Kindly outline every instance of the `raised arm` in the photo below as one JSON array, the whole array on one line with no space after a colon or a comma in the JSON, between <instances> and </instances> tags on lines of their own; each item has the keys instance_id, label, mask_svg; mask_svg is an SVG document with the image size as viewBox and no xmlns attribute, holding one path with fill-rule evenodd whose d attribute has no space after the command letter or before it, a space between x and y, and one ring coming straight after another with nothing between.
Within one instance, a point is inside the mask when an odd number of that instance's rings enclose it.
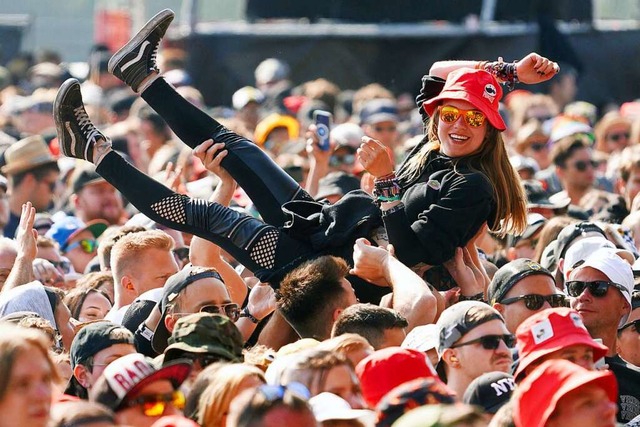
<instances>
[{"instance_id":1,"label":"raised arm","mask_svg":"<svg viewBox=\"0 0 640 427\"><path fill-rule=\"evenodd\" d=\"M190 261L193 265L213 267L221 274L233 302L242 305L247 294L247 287L242 279L231 265L222 258L220 247L208 240L194 235L191 241L190 248ZM215 157L215 153L223 148L224 144L214 144L213 140L209 139L205 141L194 150L194 154L201 160L207 169L219 177L220 181L209 201L217 203L223 206L229 206L234 192L237 186L235 180L219 165L228 152L224 149Z\"/></svg>"},{"instance_id":2,"label":"raised arm","mask_svg":"<svg viewBox=\"0 0 640 427\"><path fill-rule=\"evenodd\" d=\"M33 262L37 253L36 238L37 240L37 232L33 227L36 212L30 201L22 205L22 211L16 237L18 244L18 253L16 259L9 275L1 291L6 291L15 287L28 283L34 279L33 266Z\"/></svg>"},{"instance_id":3,"label":"raised arm","mask_svg":"<svg viewBox=\"0 0 640 427\"><path fill-rule=\"evenodd\" d=\"M405 317L409 324L407 332L418 326L434 322L437 311L437 300L426 283L414 272L394 257L386 249L372 246L366 239L358 239L354 246L354 268L349 272L375 284L391 287L392 293L391 308Z\"/></svg>"},{"instance_id":4,"label":"raised arm","mask_svg":"<svg viewBox=\"0 0 640 427\"><path fill-rule=\"evenodd\" d=\"M519 60L515 61L515 65L518 81L527 84L535 84L543 82L550 79L559 72L559 68L558 64L536 53L531 53ZM499 66L497 65L504 62L500 57L499 60L494 62L488 61L466 60L448 60L435 62L429 70L429 74L435 76L446 79L449 73L461 68L480 68L489 71Z\"/></svg>"}]
</instances>

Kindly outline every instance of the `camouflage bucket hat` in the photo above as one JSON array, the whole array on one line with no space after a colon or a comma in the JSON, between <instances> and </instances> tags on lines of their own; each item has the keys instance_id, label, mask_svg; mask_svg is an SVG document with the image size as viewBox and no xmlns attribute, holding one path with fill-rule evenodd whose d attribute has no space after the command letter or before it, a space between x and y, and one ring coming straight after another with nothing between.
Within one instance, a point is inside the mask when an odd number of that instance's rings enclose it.
<instances>
[{"instance_id":1,"label":"camouflage bucket hat","mask_svg":"<svg viewBox=\"0 0 640 427\"><path fill-rule=\"evenodd\" d=\"M165 351L165 361L179 358L184 352L216 355L225 360L235 362L242 361L243 338L240 332L232 321L227 317L215 314L203 313L196 313L184 317L178 320L168 341L168 346Z\"/></svg>"}]
</instances>

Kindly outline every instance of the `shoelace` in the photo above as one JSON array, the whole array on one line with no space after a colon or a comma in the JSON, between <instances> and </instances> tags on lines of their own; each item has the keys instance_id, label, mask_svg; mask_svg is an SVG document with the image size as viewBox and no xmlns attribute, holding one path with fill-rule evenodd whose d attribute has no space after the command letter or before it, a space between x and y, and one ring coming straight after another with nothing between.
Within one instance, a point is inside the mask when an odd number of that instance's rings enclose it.
<instances>
[{"instance_id":1,"label":"shoelace","mask_svg":"<svg viewBox=\"0 0 640 427\"><path fill-rule=\"evenodd\" d=\"M151 63L149 69L150 71L154 71L159 72L157 65L156 59L160 44L160 40L158 40L151 55Z\"/></svg>"},{"instance_id":2,"label":"shoelace","mask_svg":"<svg viewBox=\"0 0 640 427\"><path fill-rule=\"evenodd\" d=\"M100 133L91 122L85 109L81 106L74 109L74 113L81 129L85 136L88 141L96 143L97 138L95 137L100 137L102 135Z\"/></svg>"}]
</instances>

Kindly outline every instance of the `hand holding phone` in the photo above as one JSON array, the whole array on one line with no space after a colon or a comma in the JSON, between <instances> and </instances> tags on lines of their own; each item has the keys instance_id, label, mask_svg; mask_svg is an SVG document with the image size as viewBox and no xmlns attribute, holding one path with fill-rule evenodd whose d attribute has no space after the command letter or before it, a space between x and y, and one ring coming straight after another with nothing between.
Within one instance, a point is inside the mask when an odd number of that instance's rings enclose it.
<instances>
[{"instance_id":1,"label":"hand holding phone","mask_svg":"<svg viewBox=\"0 0 640 427\"><path fill-rule=\"evenodd\" d=\"M319 140L318 144L319 148L323 151L329 151L330 147L330 132L331 128L332 114L329 112L321 110L315 110L313 114L316 127L316 133Z\"/></svg>"}]
</instances>

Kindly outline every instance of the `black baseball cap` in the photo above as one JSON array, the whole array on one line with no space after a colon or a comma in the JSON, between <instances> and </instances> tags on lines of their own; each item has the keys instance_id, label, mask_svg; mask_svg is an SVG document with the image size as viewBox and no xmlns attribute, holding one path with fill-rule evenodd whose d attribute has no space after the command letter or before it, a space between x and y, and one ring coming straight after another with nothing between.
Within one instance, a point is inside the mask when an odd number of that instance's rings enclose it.
<instances>
[{"instance_id":1,"label":"black baseball cap","mask_svg":"<svg viewBox=\"0 0 640 427\"><path fill-rule=\"evenodd\" d=\"M72 372L77 365L87 361L87 359L94 356L100 351L117 344L129 344L134 345L134 337L132 333L120 325L107 321L98 321L85 325L75 336L70 349L70 363ZM64 394L74 395L85 398L86 390L72 374ZM120 332L114 337L116 331Z\"/></svg>"},{"instance_id":2,"label":"black baseball cap","mask_svg":"<svg viewBox=\"0 0 640 427\"><path fill-rule=\"evenodd\" d=\"M481 407L485 413L494 414L504 405L508 402L515 389L516 384L513 376L507 373L497 371L482 374L471 382L464 393L462 401L467 404L475 405Z\"/></svg>"},{"instance_id":3,"label":"black baseball cap","mask_svg":"<svg viewBox=\"0 0 640 427\"><path fill-rule=\"evenodd\" d=\"M545 275L550 277L553 281L554 277L551 272L538 263L532 260L524 258L520 258L510 262L501 267L495 274L488 288L487 293L489 304L499 303L510 290L520 281L526 277L533 275Z\"/></svg>"},{"instance_id":4,"label":"black baseball cap","mask_svg":"<svg viewBox=\"0 0 640 427\"><path fill-rule=\"evenodd\" d=\"M85 187L85 186L101 182L107 182L104 178L96 172L95 166L89 163L87 163L80 166L77 166L71 175L70 180L71 185L73 193L77 193Z\"/></svg>"},{"instance_id":5,"label":"black baseball cap","mask_svg":"<svg viewBox=\"0 0 640 427\"><path fill-rule=\"evenodd\" d=\"M100 351L116 344L134 344L133 334L121 325L106 321L100 321L84 326L75 336L70 349L70 362L72 370L76 365L80 364ZM113 334L115 331L124 332L117 337Z\"/></svg>"},{"instance_id":6,"label":"black baseball cap","mask_svg":"<svg viewBox=\"0 0 640 427\"><path fill-rule=\"evenodd\" d=\"M567 250L574 241L582 237L587 237L595 235L601 235L607 237L603 229L594 223L584 221L586 222L580 222L568 225L563 228L558 235L556 247L554 252L555 254L555 259L556 263L565 256Z\"/></svg>"},{"instance_id":7,"label":"black baseball cap","mask_svg":"<svg viewBox=\"0 0 640 427\"><path fill-rule=\"evenodd\" d=\"M342 172L332 172L319 180L318 187L318 191L315 198L318 200L333 195L338 195L342 196L353 190L360 189L360 179L359 179L353 175Z\"/></svg>"},{"instance_id":8,"label":"black baseball cap","mask_svg":"<svg viewBox=\"0 0 640 427\"><path fill-rule=\"evenodd\" d=\"M164 320L168 308L183 290L192 283L201 279L208 278L214 278L219 280L224 283L223 279L215 269L188 265L180 271L167 279L163 289L163 293L159 305L161 313L161 317L152 339L152 345L154 350L159 354L163 353L168 344L168 339L171 334L166 328Z\"/></svg>"}]
</instances>

